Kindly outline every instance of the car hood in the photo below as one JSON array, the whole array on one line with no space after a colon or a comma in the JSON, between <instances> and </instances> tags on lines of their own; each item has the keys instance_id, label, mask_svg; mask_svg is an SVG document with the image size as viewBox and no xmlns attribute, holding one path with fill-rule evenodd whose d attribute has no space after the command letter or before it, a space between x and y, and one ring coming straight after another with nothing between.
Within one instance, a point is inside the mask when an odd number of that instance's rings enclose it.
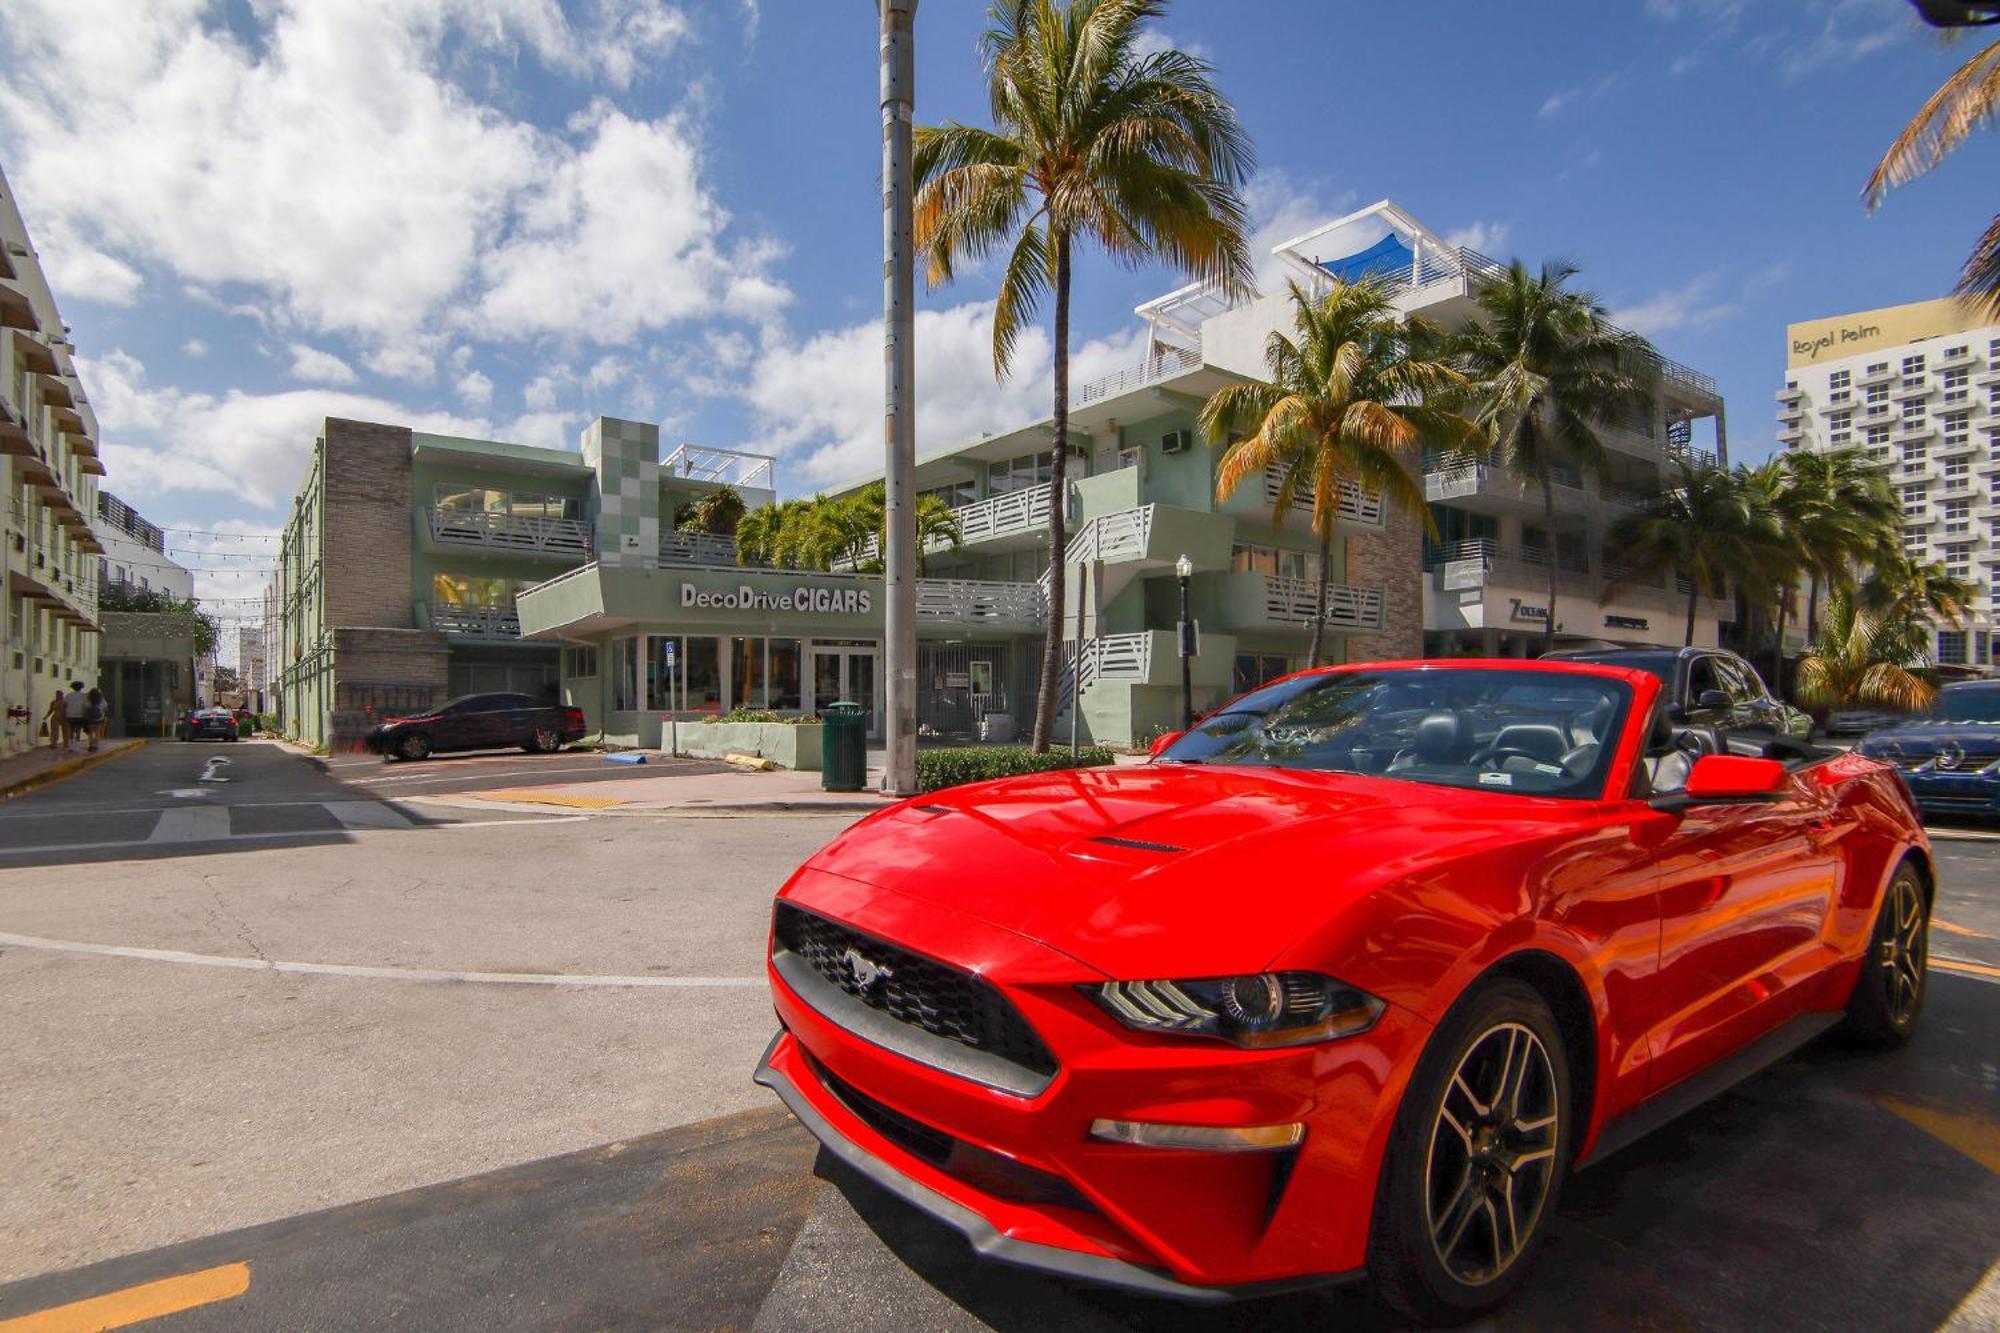
<instances>
[{"instance_id":1,"label":"car hood","mask_svg":"<svg viewBox=\"0 0 2000 1333\"><path fill-rule=\"evenodd\" d=\"M1588 802L1522 797L1348 774L1155 764L1117 769L1072 770L954 788L909 801L851 828L808 862L808 868L875 885L1031 937L1109 975L1210 975L1263 969L1292 943L1389 883L1421 876L1445 862L1575 829L1597 807Z\"/></svg>"},{"instance_id":2,"label":"car hood","mask_svg":"<svg viewBox=\"0 0 2000 1333\"><path fill-rule=\"evenodd\" d=\"M2000 758L2000 724L1940 721L1922 721L1870 731L1858 748L1865 755L1889 758L1928 758L1949 747L1956 747L1967 758Z\"/></svg>"}]
</instances>

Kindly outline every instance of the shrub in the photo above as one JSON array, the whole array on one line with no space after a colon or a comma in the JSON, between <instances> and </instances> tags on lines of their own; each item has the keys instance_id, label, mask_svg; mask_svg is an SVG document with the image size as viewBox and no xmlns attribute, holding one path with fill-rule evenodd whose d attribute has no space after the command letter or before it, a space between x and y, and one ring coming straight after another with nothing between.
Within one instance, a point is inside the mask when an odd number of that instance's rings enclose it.
<instances>
[{"instance_id":1,"label":"shrub","mask_svg":"<svg viewBox=\"0 0 2000 1333\"><path fill-rule=\"evenodd\" d=\"M1026 746L981 746L918 751L916 758L918 787L925 792L989 779L1072 768L1110 765L1116 761L1110 748L1099 746L1081 747L1074 757L1067 749L1053 749L1039 755Z\"/></svg>"},{"instance_id":2,"label":"shrub","mask_svg":"<svg viewBox=\"0 0 2000 1333\"><path fill-rule=\"evenodd\" d=\"M703 724L736 723L753 723L791 725L818 725L822 719L815 714L784 716L772 711L745 707L738 707L725 714L707 715L702 720Z\"/></svg>"}]
</instances>

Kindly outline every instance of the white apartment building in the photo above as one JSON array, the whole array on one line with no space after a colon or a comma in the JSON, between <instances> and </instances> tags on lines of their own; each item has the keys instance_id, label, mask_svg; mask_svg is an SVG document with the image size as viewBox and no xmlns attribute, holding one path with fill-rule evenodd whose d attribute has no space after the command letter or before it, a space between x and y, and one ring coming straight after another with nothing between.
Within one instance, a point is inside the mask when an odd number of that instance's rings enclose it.
<instances>
[{"instance_id":1,"label":"white apartment building","mask_svg":"<svg viewBox=\"0 0 2000 1333\"><path fill-rule=\"evenodd\" d=\"M1545 626L1553 615L1559 646L1679 646L1687 636L1690 586L1676 578L1620 582L1615 597L1603 596L1621 571L1605 537L1612 522L1659 492L1677 456L1693 454L1726 460L1724 405L1711 376L1661 357L1651 419L1600 432L1610 457L1601 476L1558 473L1554 525L1545 523L1539 488L1518 481L1505 467L1434 454L1426 460L1425 485L1438 535L1422 539L1421 607L1399 605L1396 580L1388 580L1390 623L1421 615L1425 655L1534 656L1542 650ZM1322 291L1330 278L1373 277L1390 285L1400 310L1452 329L1478 318L1477 294L1505 268L1475 251L1452 245L1386 199L1288 240L1273 250L1286 274L1311 291ZM1264 376L1264 342L1272 329L1292 332L1292 306L1283 286L1233 308L1197 284L1138 308L1152 326L1154 354L1194 348L1208 364L1246 376ZM1695 598L1693 643L1712 646L1733 609L1726 599ZM1557 566L1556 605L1550 606L1548 566ZM1417 559L1417 525L1411 523L1410 559Z\"/></svg>"},{"instance_id":2,"label":"white apartment building","mask_svg":"<svg viewBox=\"0 0 2000 1333\"><path fill-rule=\"evenodd\" d=\"M1934 653L1938 664L1991 670L2000 651L1995 631L2000 622L2000 326L1964 302L1940 299L1790 324L1785 387L1778 392L1778 441L1786 447L1821 451L1857 446L1886 468L1903 504L1905 550L1974 585L1974 615L1968 625L1935 627Z\"/></svg>"},{"instance_id":3,"label":"white apartment building","mask_svg":"<svg viewBox=\"0 0 2000 1333\"><path fill-rule=\"evenodd\" d=\"M110 492L99 491L93 528L105 551L99 559L99 575L104 592L122 588L139 592L156 592L182 602L193 599L194 573L166 555L165 532Z\"/></svg>"},{"instance_id":4,"label":"white apartment building","mask_svg":"<svg viewBox=\"0 0 2000 1333\"><path fill-rule=\"evenodd\" d=\"M11 191L0 176L0 486L4 486L5 506L0 512L0 542L4 544L6 646L0 653L0 690L7 708L0 753L35 745L40 717L58 689L71 680L98 681L100 633L97 605L97 559L104 550L93 529L98 478L106 471L99 457L98 423L76 374L69 337Z\"/></svg>"}]
</instances>

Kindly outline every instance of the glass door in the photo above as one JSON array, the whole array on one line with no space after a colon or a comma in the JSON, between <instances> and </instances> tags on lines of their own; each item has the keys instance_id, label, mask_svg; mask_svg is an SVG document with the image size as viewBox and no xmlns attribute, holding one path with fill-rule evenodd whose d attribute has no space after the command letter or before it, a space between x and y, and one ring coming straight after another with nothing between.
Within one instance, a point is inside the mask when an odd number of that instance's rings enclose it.
<instances>
[{"instance_id":1,"label":"glass door","mask_svg":"<svg viewBox=\"0 0 2000 1333\"><path fill-rule=\"evenodd\" d=\"M830 704L842 700L861 704L866 714L867 734L872 738L879 738L880 730L876 676L877 652L874 647L828 646L815 645L813 652L814 709L823 710Z\"/></svg>"}]
</instances>

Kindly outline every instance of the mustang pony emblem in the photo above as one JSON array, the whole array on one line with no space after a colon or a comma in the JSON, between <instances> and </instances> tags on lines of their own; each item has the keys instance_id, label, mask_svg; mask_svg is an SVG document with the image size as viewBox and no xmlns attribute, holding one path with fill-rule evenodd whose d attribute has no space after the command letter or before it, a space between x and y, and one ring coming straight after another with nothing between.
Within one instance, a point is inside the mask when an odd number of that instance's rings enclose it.
<instances>
[{"instance_id":1,"label":"mustang pony emblem","mask_svg":"<svg viewBox=\"0 0 2000 1333\"><path fill-rule=\"evenodd\" d=\"M841 955L841 960L846 966L856 986L864 991L873 987L876 982L894 976L891 968L876 963L866 957L857 949L850 947Z\"/></svg>"}]
</instances>

